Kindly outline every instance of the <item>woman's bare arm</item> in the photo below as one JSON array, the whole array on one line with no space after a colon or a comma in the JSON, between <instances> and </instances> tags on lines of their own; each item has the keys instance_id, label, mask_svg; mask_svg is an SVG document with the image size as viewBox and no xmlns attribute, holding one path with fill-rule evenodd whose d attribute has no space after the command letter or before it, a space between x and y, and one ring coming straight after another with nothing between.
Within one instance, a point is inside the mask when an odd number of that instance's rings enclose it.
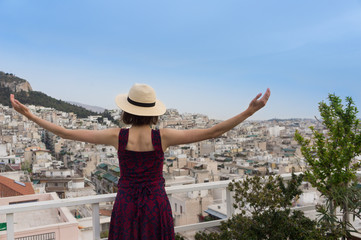
<instances>
[{"instance_id":1,"label":"woman's bare arm","mask_svg":"<svg viewBox=\"0 0 361 240\"><path fill-rule=\"evenodd\" d=\"M15 110L37 124L41 127L65 139L75 140L85 142L96 144L101 144L114 146L116 149L118 146L118 140L119 128L113 128L102 130L76 130L66 129L62 127L52 123L40 118L33 114L31 112L26 106L22 104L17 100L15 99L13 94L10 94L10 100L12 105Z\"/></svg>"},{"instance_id":2,"label":"woman's bare arm","mask_svg":"<svg viewBox=\"0 0 361 240\"><path fill-rule=\"evenodd\" d=\"M260 93L252 100L247 109L243 112L210 128L206 129L179 130L173 129L166 129L168 128L161 129L162 142L162 146L164 150L168 147L171 146L190 143L196 142L221 136L224 133L230 130L251 116L260 109L265 106L270 96L270 89L268 89L260 100L260 98L263 95Z\"/></svg>"}]
</instances>

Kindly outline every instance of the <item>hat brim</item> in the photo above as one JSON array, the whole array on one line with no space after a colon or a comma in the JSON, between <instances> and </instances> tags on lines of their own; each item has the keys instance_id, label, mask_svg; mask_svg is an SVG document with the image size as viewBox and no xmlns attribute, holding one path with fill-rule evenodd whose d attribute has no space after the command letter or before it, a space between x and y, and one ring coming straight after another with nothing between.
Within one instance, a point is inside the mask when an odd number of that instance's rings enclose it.
<instances>
[{"instance_id":1,"label":"hat brim","mask_svg":"<svg viewBox=\"0 0 361 240\"><path fill-rule=\"evenodd\" d=\"M118 107L124 111L134 115L141 116L158 116L162 115L166 112L166 108L164 104L159 100L157 99L155 103L155 106L151 107L142 107L134 105L128 102L127 97L128 99L128 94L120 94L116 96L115 101Z\"/></svg>"}]
</instances>

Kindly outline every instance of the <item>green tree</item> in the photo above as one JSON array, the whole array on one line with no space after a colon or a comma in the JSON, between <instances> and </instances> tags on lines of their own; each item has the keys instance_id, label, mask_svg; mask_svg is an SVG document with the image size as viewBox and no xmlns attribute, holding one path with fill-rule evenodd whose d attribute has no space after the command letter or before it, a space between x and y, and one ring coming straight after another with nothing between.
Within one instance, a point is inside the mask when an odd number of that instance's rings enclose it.
<instances>
[{"instance_id":1,"label":"green tree","mask_svg":"<svg viewBox=\"0 0 361 240\"><path fill-rule=\"evenodd\" d=\"M183 237L178 233L176 233L175 236L175 240L185 240L184 237Z\"/></svg>"},{"instance_id":2,"label":"green tree","mask_svg":"<svg viewBox=\"0 0 361 240\"><path fill-rule=\"evenodd\" d=\"M29 173L32 173L32 164L30 162L26 161L25 161L21 163L21 170L26 171Z\"/></svg>"},{"instance_id":3,"label":"green tree","mask_svg":"<svg viewBox=\"0 0 361 240\"><path fill-rule=\"evenodd\" d=\"M297 131L294 137L301 146L301 151L309 168L305 174L306 179L327 199L326 204L317 208L321 215L320 221L329 228L329 234L335 238L340 237L344 239L350 236L350 232L354 230L349 220L349 215L360 217L361 197L360 191L357 187L356 176L356 171L360 166L360 162L355 160L356 156L360 155L361 151L361 140L360 123L357 117L358 111L351 97L347 97L345 107L342 103L341 99L333 94L328 95L329 104L322 101L319 105L319 111L322 119L321 122L327 131L318 131L313 127L309 127L312 131L312 139L308 139L304 137ZM342 211L343 217L340 221L336 216L336 210L338 207Z\"/></svg>"},{"instance_id":4,"label":"green tree","mask_svg":"<svg viewBox=\"0 0 361 240\"><path fill-rule=\"evenodd\" d=\"M109 234L109 230L104 230L106 231L102 231L100 234L100 238L104 239L102 238L108 238Z\"/></svg>"},{"instance_id":5,"label":"green tree","mask_svg":"<svg viewBox=\"0 0 361 240\"><path fill-rule=\"evenodd\" d=\"M244 181L232 182L229 187L230 190L235 192L235 208L240 210L240 213L232 216L229 220L222 222L219 233L204 233L206 232L196 233L195 240L211 240L216 239L229 240L233 239L248 240L272 240L287 239L291 240L314 239L327 239L324 233L325 231L317 225L317 223L304 216L303 211L291 211L292 202L295 197L303 193L299 188L302 181L302 175L298 176L292 174L291 180L285 185L281 178L271 176L263 178L258 176L252 177L247 177Z\"/></svg>"}]
</instances>

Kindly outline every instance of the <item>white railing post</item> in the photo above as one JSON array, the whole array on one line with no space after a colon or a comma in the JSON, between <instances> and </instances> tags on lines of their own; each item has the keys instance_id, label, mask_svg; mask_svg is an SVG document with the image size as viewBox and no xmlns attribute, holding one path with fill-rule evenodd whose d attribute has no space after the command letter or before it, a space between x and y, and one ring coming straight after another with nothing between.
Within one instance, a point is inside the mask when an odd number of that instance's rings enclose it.
<instances>
[{"instance_id":1,"label":"white railing post","mask_svg":"<svg viewBox=\"0 0 361 240\"><path fill-rule=\"evenodd\" d=\"M6 214L7 230L7 240L14 240L14 213L10 213Z\"/></svg>"},{"instance_id":2,"label":"white railing post","mask_svg":"<svg viewBox=\"0 0 361 240\"><path fill-rule=\"evenodd\" d=\"M100 240L100 222L99 207L99 203L93 203L92 206L92 216L93 234L93 240Z\"/></svg>"},{"instance_id":3,"label":"white railing post","mask_svg":"<svg viewBox=\"0 0 361 240\"><path fill-rule=\"evenodd\" d=\"M233 204L234 203L233 198L233 194L228 188L227 186L226 188L226 198L227 214L227 218L231 218L233 213L234 213L234 209Z\"/></svg>"}]
</instances>

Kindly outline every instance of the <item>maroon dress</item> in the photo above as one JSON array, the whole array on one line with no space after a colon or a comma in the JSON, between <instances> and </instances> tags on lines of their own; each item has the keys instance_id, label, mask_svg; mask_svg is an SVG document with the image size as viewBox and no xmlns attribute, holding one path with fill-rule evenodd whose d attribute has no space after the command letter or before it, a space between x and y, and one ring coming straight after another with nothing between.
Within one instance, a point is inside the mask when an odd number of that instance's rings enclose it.
<instances>
[{"instance_id":1,"label":"maroon dress","mask_svg":"<svg viewBox=\"0 0 361 240\"><path fill-rule=\"evenodd\" d=\"M121 174L118 184L118 190L114 204L111 217L109 233L109 240L174 240L174 228L171 208L164 186L165 181L162 174L164 155L161 144L161 139L159 130L152 130L152 140L154 151L140 152L125 150L128 141L129 129L121 129L119 135L118 157Z\"/></svg>"}]
</instances>

